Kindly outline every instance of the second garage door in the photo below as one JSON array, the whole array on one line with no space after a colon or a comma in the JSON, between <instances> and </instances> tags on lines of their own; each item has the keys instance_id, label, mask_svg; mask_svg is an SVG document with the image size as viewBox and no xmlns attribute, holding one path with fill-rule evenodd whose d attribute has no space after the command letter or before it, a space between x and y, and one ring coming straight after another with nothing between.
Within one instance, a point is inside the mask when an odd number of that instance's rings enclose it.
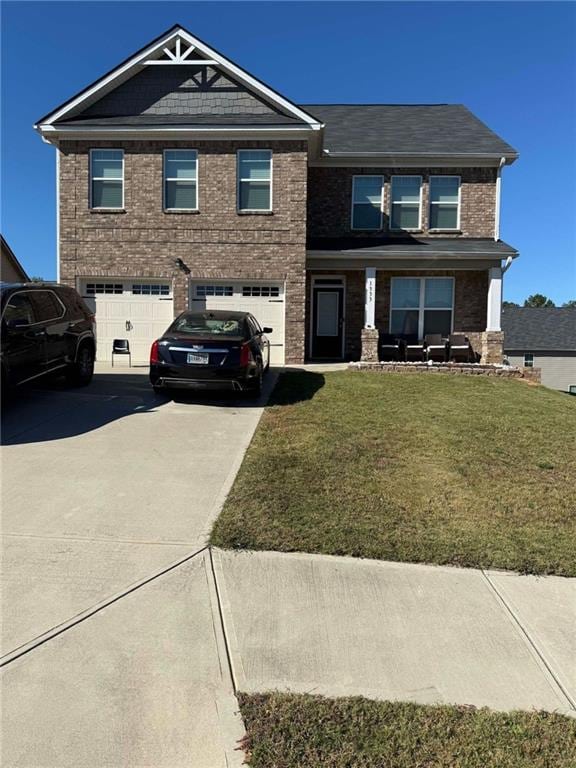
<instances>
[{"instance_id":1,"label":"second garage door","mask_svg":"<svg viewBox=\"0 0 576 768\"><path fill-rule=\"evenodd\" d=\"M285 357L285 301L283 284L276 282L223 280L221 281L194 281L191 285L190 308L225 309L249 312L256 317L261 326L273 327L273 332L269 335L271 346L271 365L283 365Z\"/></svg>"}]
</instances>

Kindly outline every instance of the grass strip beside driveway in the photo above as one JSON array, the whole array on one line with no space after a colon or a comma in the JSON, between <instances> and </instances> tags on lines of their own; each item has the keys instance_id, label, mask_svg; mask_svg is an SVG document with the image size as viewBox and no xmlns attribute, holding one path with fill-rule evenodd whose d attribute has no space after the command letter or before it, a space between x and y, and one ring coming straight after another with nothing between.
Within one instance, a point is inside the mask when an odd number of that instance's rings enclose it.
<instances>
[{"instance_id":1,"label":"grass strip beside driveway","mask_svg":"<svg viewBox=\"0 0 576 768\"><path fill-rule=\"evenodd\" d=\"M576 398L521 382L487 378L425 374L385 374L347 371L330 373L287 372L281 376L211 537L213 545L229 548L311 552L392 560L507 569L533 573L576 576Z\"/></svg>"},{"instance_id":2,"label":"grass strip beside driveway","mask_svg":"<svg viewBox=\"0 0 576 768\"><path fill-rule=\"evenodd\" d=\"M538 712L499 713L484 709L450 706L433 706L399 702L377 702L358 697L329 699L318 696L276 693L250 695L242 693L238 696L247 732L245 747L250 768L385 768L538 768L572 768L576 763L576 720L560 715Z\"/></svg>"}]
</instances>

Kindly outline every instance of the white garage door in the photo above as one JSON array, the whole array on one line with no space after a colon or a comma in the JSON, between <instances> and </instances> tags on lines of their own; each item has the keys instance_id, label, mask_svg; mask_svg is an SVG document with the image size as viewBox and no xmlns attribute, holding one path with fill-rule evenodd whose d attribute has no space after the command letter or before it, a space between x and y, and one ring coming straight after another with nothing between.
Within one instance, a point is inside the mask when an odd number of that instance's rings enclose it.
<instances>
[{"instance_id":1,"label":"white garage door","mask_svg":"<svg viewBox=\"0 0 576 768\"><path fill-rule=\"evenodd\" d=\"M249 312L255 316L261 326L273 327L273 332L269 335L271 346L271 365L284 365L285 338L285 308L284 287L282 283L244 280L245 281L231 280L227 281L199 281L191 283L190 308L225 309Z\"/></svg>"},{"instance_id":2,"label":"white garage door","mask_svg":"<svg viewBox=\"0 0 576 768\"><path fill-rule=\"evenodd\" d=\"M114 339L128 339L133 362L148 362L151 343L163 334L174 318L172 288L170 281L159 279L133 279L89 278L81 284L81 293L86 303L96 315L97 349L97 360L111 362L112 343ZM115 358L115 362L121 362L121 358Z\"/></svg>"}]
</instances>

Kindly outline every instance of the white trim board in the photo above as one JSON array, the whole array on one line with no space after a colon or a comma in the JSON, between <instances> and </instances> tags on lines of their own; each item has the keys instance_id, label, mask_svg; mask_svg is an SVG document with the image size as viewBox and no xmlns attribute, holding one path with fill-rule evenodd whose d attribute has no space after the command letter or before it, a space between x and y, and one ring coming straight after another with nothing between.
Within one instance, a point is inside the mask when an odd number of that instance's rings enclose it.
<instances>
[{"instance_id":1,"label":"white trim board","mask_svg":"<svg viewBox=\"0 0 576 768\"><path fill-rule=\"evenodd\" d=\"M183 40L189 45L194 47L200 55L214 61L221 70L244 85L267 102L291 114L306 123L311 130L319 130L323 124L215 50L178 25L137 53L64 104L40 120L34 127L42 133L56 121L76 110L87 107L142 70L148 60L158 59L164 54L164 50L178 39Z\"/></svg>"}]
</instances>

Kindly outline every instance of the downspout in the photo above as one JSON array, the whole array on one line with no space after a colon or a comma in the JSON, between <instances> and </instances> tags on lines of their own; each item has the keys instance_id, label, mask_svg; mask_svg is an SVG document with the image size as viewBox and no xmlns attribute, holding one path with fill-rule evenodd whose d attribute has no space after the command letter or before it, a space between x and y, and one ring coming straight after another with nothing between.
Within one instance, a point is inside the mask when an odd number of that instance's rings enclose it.
<instances>
[{"instance_id":1,"label":"downspout","mask_svg":"<svg viewBox=\"0 0 576 768\"><path fill-rule=\"evenodd\" d=\"M55 148L56 152L56 257L57 261L56 268L56 279L59 284L60 280L60 154L59 147L57 144Z\"/></svg>"},{"instance_id":2,"label":"downspout","mask_svg":"<svg viewBox=\"0 0 576 768\"><path fill-rule=\"evenodd\" d=\"M500 218L501 196L501 177L502 169L506 161L506 157L501 157L497 171L495 201L495 217L494 240L497 241L500 239Z\"/></svg>"}]
</instances>

